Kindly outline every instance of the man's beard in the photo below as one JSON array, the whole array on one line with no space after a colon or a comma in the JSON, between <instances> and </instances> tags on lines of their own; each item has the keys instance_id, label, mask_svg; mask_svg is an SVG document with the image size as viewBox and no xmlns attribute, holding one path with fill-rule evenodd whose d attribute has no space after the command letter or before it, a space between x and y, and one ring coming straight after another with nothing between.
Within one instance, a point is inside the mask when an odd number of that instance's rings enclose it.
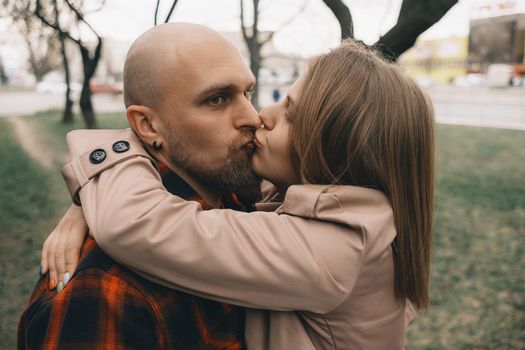
<instances>
[{"instance_id":1,"label":"man's beard","mask_svg":"<svg viewBox=\"0 0 525 350\"><path fill-rule=\"evenodd\" d=\"M173 165L184 171L191 177L208 187L219 189L225 193L229 192L233 192L244 200L253 202L257 200L260 195L260 185L261 179L253 172L250 161L254 151L249 150L249 157L246 156L244 147L247 137L253 137L253 133L247 130L243 132L244 137L241 137L229 146L227 157L223 165L213 168L199 162L178 139L172 132L170 136L167 155Z\"/></svg>"}]
</instances>

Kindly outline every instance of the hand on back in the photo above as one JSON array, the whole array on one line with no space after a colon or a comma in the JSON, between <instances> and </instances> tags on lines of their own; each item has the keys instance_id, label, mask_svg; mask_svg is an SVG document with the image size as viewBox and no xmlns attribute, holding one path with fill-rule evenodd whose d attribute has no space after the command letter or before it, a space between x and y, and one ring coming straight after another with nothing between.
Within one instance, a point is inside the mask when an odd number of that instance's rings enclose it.
<instances>
[{"instance_id":1,"label":"hand on back","mask_svg":"<svg viewBox=\"0 0 525 350\"><path fill-rule=\"evenodd\" d=\"M57 292L61 292L73 274L79 262L81 248L88 234L88 228L81 208L74 205L72 205L61 219L56 227L44 242L41 257L41 262L40 273L43 274L49 273L49 289L57 288Z\"/></svg>"}]
</instances>

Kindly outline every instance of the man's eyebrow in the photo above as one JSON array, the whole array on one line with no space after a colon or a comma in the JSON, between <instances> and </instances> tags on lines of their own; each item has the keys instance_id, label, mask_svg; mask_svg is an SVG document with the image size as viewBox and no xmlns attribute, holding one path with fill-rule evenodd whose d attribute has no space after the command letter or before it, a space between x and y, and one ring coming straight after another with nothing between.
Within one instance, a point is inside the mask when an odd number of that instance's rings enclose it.
<instances>
[{"instance_id":1,"label":"man's eyebrow","mask_svg":"<svg viewBox=\"0 0 525 350\"><path fill-rule=\"evenodd\" d=\"M212 84L204 89L204 90L197 94L197 99L202 99L208 97L213 94L218 92L227 91L233 91L237 88L235 84L222 83L218 83L216 84ZM255 81L250 81L247 85L247 89L253 89L255 85Z\"/></svg>"},{"instance_id":2,"label":"man's eyebrow","mask_svg":"<svg viewBox=\"0 0 525 350\"><path fill-rule=\"evenodd\" d=\"M219 83L217 84L213 84L207 87L202 91L198 93L197 98L203 98L207 97L212 94L220 91L224 91L233 90L234 88L233 84L223 84Z\"/></svg>"}]
</instances>

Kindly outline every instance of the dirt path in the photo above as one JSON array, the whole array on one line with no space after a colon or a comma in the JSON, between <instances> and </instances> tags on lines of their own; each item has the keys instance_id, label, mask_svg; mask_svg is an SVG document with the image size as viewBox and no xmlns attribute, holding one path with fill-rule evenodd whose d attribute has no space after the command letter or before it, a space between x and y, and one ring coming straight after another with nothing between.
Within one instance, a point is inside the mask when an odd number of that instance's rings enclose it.
<instances>
[{"instance_id":1,"label":"dirt path","mask_svg":"<svg viewBox=\"0 0 525 350\"><path fill-rule=\"evenodd\" d=\"M54 159L53 153L48 146L39 142L35 131L23 117L11 117L6 119L10 121L13 126L17 139L25 152L36 161L45 168L50 169L53 167Z\"/></svg>"}]
</instances>

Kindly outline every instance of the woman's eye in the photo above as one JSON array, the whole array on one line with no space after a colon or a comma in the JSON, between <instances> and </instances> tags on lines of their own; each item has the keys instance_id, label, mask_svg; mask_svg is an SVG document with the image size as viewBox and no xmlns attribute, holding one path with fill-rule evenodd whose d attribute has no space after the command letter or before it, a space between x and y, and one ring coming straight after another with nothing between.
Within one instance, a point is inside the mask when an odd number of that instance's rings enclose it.
<instances>
[{"instance_id":1,"label":"woman's eye","mask_svg":"<svg viewBox=\"0 0 525 350\"><path fill-rule=\"evenodd\" d=\"M244 92L245 97L249 100L251 101L252 97L254 93L254 89L249 89Z\"/></svg>"},{"instance_id":2,"label":"woman's eye","mask_svg":"<svg viewBox=\"0 0 525 350\"><path fill-rule=\"evenodd\" d=\"M219 105L225 101L224 96L220 95L216 95L218 96L212 96L212 97L208 99L208 104L212 106L215 106Z\"/></svg>"},{"instance_id":3,"label":"woman's eye","mask_svg":"<svg viewBox=\"0 0 525 350\"><path fill-rule=\"evenodd\" d=\"M293 122L292 121L292 119L288 111L285 113L285 120L289 123Z\"/></svg>"}]
</instances>

